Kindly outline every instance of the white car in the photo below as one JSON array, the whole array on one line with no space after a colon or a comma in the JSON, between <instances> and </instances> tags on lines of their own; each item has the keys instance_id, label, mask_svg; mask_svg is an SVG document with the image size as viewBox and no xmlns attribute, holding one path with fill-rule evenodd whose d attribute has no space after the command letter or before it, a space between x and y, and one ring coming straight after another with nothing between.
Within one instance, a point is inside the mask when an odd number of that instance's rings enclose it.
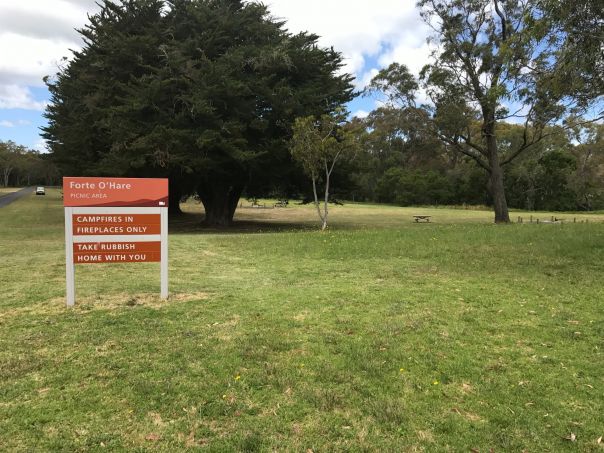
<instances>
[{"instance_id":1,"label":"white car","mask_svg":"<svg viewBox=\"0 0 604 453\"><path fill-rule=\"evenodd\" d=\"M45 195L45 188L41 186L38 186L35 191L36 195Z\"/></svg>"}]
</instances>

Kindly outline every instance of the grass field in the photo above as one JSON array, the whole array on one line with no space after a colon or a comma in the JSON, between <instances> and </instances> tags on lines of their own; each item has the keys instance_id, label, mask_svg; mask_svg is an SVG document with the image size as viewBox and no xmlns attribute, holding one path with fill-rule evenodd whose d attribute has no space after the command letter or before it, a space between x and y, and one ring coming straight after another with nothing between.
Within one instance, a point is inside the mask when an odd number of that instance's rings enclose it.
<instances>
[{"instance_id":1,"label":"grass field","mask_svg":"<svg viewBox=\"0 0 604 453\"><path fill-rule=\"evenodd\" d=\"M21 189L19 186L19 188L11 187L0 187L0 197L2 196L10 193L15 192Z\"/></svg>"},{"instance_id":2,"label":"grass field","mask_svg":"<svg viewBox=\"0 0 604 453\"><path fill-rule=\"evenodd\" d=\"M332 209L332 231L320 234L312 207L291 206L284 209L239 209L239 225L226 233L198 228L195 204L186 204L187 216L172 223L170 242L171 301L159 301L159 265L153 264L77 266L77 306L65 309L63 215L58 191L49 189L47 197L26 197L0 211L0 287L0 451L175 451L200 448L209 451L552 451L603 451L604 427L604 215L563 214L567 224L491 225L492 214L486 211L349 205ZM411 214L433 214L433 224L414 224ZM539 212L534 218L548 219L552 214Z\"/></svg>"}]
</instances>

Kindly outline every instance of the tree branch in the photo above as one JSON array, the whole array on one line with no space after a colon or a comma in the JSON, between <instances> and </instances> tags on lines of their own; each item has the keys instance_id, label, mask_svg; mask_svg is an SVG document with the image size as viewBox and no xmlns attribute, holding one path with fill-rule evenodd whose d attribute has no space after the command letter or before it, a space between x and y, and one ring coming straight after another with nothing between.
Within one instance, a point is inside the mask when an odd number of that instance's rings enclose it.
<instances>
[{"instance_id":1,"label":"tree branch","mask_svg":"<svg viewBox=\"0 0 604 453\"><path fill-rule=\"evenodd\" d=\"M523 142L521 146L509 156L501 160L500 166L503 166L511 162L527 149L533 146L538 143L543 139L553 135L557 132L546 133L548 134L543 134L543 130L540 131L538 136L535 140L535 136L529 143L527 135L528 127L528 119L526 124L525 122L525 129L523 135ZM568 130L575 126L580 125L590 124L598 121L604 119L604 114L603 116L589 120L584 121L570 125L562 126L561 128L563 131Z\"/></svg>"},{"instance_id":2,"label":"tree branch","mask_svg":"<svg viewBox=\"0 0 604 453\"><path fill-rule=\"evenodd\" d=\"M446 143L454 147L458 151L463 154L471 158L478 163L478 165L490 173L491 169L490 166L482 159L480 155L473 152L468 149L463 147L459 142L446 136L442 134L438 133L440 139Z\"/></svg>"},{"instance_id":3,"label":"tree branch","mask_svg":"<svg viewBox=\"0 0 604 453\"><path fill-rule=\"evenodd\" d=\"M502 11L500 9L498 0L494 0L494 7L497 14L500 17L502 30L502 40L504 43L507 39L506 18Z\"/></svg>"}]
</instances>

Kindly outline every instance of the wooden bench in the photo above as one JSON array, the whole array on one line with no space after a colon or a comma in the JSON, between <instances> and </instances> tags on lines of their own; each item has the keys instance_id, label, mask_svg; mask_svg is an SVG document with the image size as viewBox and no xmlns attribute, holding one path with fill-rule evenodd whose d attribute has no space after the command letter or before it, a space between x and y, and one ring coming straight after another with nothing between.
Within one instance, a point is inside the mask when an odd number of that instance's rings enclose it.
<instances>
[{"instance_id":1,"label":"wooden bench","mask_svg":"<svg viewBox=\"0 0 604 453\"><path fill-rule=\"evenodd\" d=\"M413 215L415 222L419 222L421 220L425 221L429 223L430 221L431 216L429 215Z\"/></svg>"}]
</instances>

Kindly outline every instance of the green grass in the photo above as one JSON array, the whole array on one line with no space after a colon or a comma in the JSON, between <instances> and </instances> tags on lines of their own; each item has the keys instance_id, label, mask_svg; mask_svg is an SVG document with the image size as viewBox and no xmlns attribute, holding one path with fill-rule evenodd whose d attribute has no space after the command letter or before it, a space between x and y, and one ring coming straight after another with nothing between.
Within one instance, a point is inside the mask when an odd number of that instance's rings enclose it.
<instances>
[{"instance_id":1,"label":"green grass","mask_svg":"<svg viewBox=\"0 0 604 453\"><path fill-rule=\"evenodd\" d=\"M7 194L14 192L15 192L21 189L21 187L0 187L0 197Z\"/></svg>"},{"instance_id":2,"label":"green grass","mask_svg":"<svg viewBox=\"0 0 604 453\"><path fill-rule=\"evenodd\" d=\"M312 206L261 210L243 207L238 213L239 225L227 234L195 227L198 217L192 214L172 223L170 242L171 302L159 302L159 265L153 264L77 266L77 306L65 309L63 215L58 191L49 190L47 197L28 197L0 210L0 284L3 294L0 304L0 451L124 451L204 449L208 451L351 451L603 451L597 439L604 435L603 284L604 231L603 216L563 215L590 223L491 226L492 214L486 211L353 205L334 208L332 231L318 233ZM433 214L434 224L414 224L411 214ZM549 213L532 214L547 219Z\"/></svg>"}]
</instances>

